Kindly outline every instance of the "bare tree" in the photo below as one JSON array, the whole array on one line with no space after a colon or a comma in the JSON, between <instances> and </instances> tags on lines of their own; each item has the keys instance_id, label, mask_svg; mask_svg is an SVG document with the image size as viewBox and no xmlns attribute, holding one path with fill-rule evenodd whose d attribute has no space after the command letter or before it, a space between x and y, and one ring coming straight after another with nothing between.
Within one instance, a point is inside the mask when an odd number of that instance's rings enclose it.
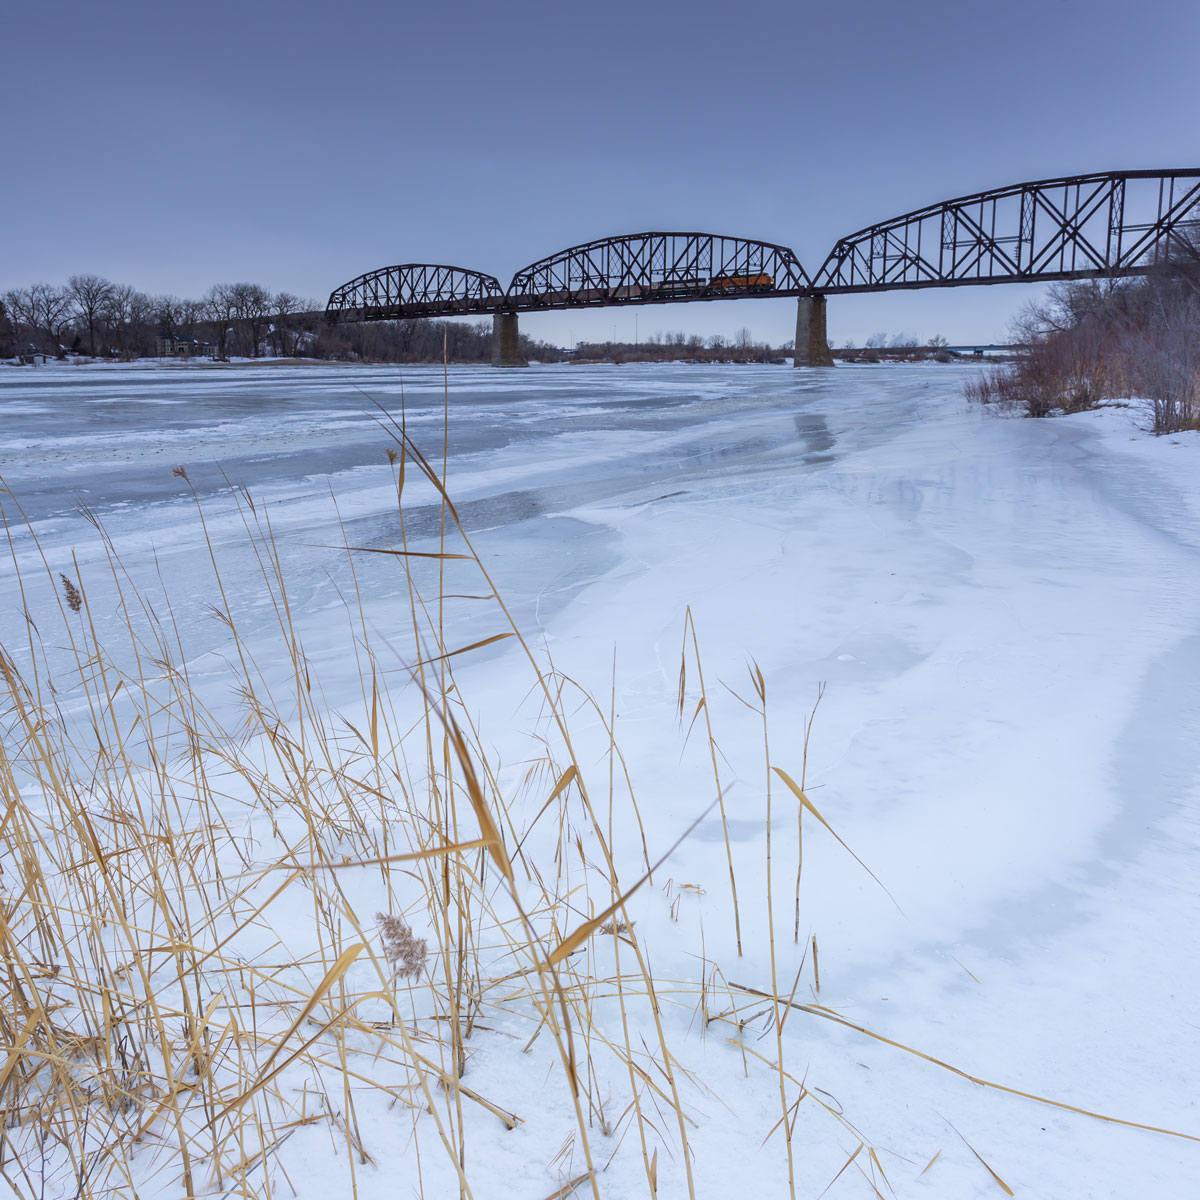
<instances>
[{"instance_id":1,"label":"bare tree","mask_svg":"<svg viewBox=\"0 0 1200 1200\"><path fill-rule=\"evenodd\" d=\"M8 314L5 303L0 299L0 357L7 357L15 353L15 331L13 323Z\"/></svg>"},{"instance_id":2,"label":"bare tree","mask_svg":"<svg viewBox=\"0 0 1200 1200\"><path fill-rule=\"evenodd\" d=\"M188 337L196 337L196 327L206 319L205 304L203 300L185 298L179 301L177 316L179 327Z\"/></svg>"},{"instance_id":3,"label":"bare tree","mask_svg":"<svg viewBox=\"0 0 1200 1200\"><path fill-rule=\"evenodd\" d=\"M1125 280L1101 279L1052 283L1049 287L1045 301L1028 303L1013 320L1010 331L1017 341L1027 343L1075 328L1098 314L1109 313L1114 309L1117 299L1129 286Z\"/></svg>"},{"instance_id":4,"label":"bare tree","mask_svg":"<svg viewBox=\"0 0 1200 1200\"><path fill-rule=\"evenodd\" d=\"M296 314L305 310L300 298L288 292L279 292L271 299L271 306L274 310L274 329L277 352L282 357L293 357L296 352L296 332L291 327L291 320Z\"/></svg>"},{"instance_id":5,"label":"bare tree","mask_svg":"<svg viewBox=\"0 0 1200 1200\"><path fill-rule=\"evenodd\" d=\"M159 329L163 331L164 336L175 337L181 324L182 310L184 302L172 295L163 295L151 299L153 317Z\"/></svg>"},{"instance_id":6,"label":"bare tree","mask_svg":"<svg viewBox=\"0 0 1200 1200\"><path fill-rule=\"evenodd\" d=\"M236 308L233 285L219 284L210 288L203 299L203 310L206 318L213 323L217 357L224 359L228 357L229 338Z\"/></svg>"},{"instance_id":7,"label":"bare tree","mask_svg":"<svg viewBox=\"0 0 1200 1200\"><path fill-rule=\"evenodd\" d=\"M96 323L102 316L112 294L113 284L108 280L95 274L71 275L68 281L68 287L76 318L86 326L88 334L88 353L94 356L96 352Z\"/></svg>"},{"instance_id":8,"label":"bare tree","mask_svg":"<svg viewBox=\"0 0 1200 1200\"><path fill-rule=\"evenodd\" d=\"M141 348L143 328L153 317L154 306L150 298L129 284L112 285L104 310L104 316L110 328L110 336L115 338L117 348L123 356L135 353Z\"/></svg>"},{"instance_id":9,"label":"bare tree","mask_svg":"<svg viewBox=\"0 0 1200 1200\"><path fill-rule=\"evenodd\" d=\"M151 330L155 322L155 309L153 300L143 292L134 290L129 303L129 336L127 340L127 352L138 354L148 353L153 347Z\"/></svg>"},{"instance_id":10,"label":"bare tree","mask_svg":"<svg viewBox=\"0 0 1200 1200\"><path fill-rule=\"evenodd\" d=\"M250 357L259 357L261 339L271 312L271 294L259 284L238 283L231 286L234 317L242 323L242 330Z\"/></svg>"},{"instance_id":11,"label":"bare tree","mask_svg":"<svg viewBox=\"0 0 1200 1200\"><path fill-rule=\"evenodd\" d=\"M28 318L29 308L27 298L27 289L11 289L4 293L2 300L6 316L12 327L14 339L28 338L30 329L30 322Z\"/></svg>"},{"instance_id":12,"label":"bare tree","mask_svg":"<svg viewBox=\"0 0 1200 1200\"><path fill-rule=\"evenodd\" d=\"M70 320L71 297L67 289L44 283L38 283L24 289L13 289L5 294L4 300L14 322L57 353L61 350L61 343Z\"/></svg>"}]
</instances>

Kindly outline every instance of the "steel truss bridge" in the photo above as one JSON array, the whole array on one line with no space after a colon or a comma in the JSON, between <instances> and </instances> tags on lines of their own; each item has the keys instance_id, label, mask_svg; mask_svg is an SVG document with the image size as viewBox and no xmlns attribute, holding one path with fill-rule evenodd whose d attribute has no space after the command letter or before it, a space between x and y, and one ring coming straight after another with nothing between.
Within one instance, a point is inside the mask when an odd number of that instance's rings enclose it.
<instances>
[{"instance_id":1,"label":"steel truss bridge","mask_svg":"<svg viewBox=\"0 0 1200 1200\"><path fill-rule=\"evenodd\" d=\"M517 313L560 309L669 303L752 297L812 297L917 288L1121 277L1147 273L1170 261L1196 257L1200 239L1200 168L1168 171L1132 171L1084 175L1024 183L945 201L871 226L838 241L816 273L810 276L789 247L749 239L692 232L651 232L604 238L566 249L519 270L505 289L494 276L459 267L411 263L371 270L332 291L325 311L331 319L357 321Z\"/></svg>"}]
</instances>

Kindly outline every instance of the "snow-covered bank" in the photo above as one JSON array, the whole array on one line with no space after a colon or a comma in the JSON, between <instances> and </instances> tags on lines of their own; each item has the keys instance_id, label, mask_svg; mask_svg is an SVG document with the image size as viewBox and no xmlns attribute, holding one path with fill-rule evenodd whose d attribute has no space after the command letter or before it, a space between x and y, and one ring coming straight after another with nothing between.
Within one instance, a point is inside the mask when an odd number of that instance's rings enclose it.
<instances>
[{"instance_id":1,"label":"snow-covered bank","mask_svg":"<svg viewBox=\"0 0 1200 1200\"><path fill-rule=\"evenodd\" d=\"M1200 1049L1195 957L1200 649L1197 438L1148 439L1117 409L1046 422L995 419L965 405L960 374L940 367L738 368L631 366L451 372L446 480L477 550L536 650L597 698L598 710L571 702L576 758L597 795L608 786L609 711L644 826L646 851L625 803L610 842L625 887L714 800L706 720L712 719L730 838L713 810L628 906L659 989L699 1196L788 1194L776 1058L810 1093L787 1081L798 1196L819 1196L862 1140L866 1146L828 1194L970 1197L1003 1194L977 1154L1018 1194L1053 1197L1187 1194L1200 1160L1195 1142L1119 1126L989 1089L810 1013L790 1010L778 1046L769 1003L729 985L772 991L765 866L770 781L776 988L990 1081L1133 1122L1200 1135L1189 1070ZM226 482L245 483L280 548L298 640L321 690L319 706L364 731L371 719L355 645L370 640L405 712L404 665L416 659L403 574L389 555L345 556L329 546L400 546L392 444L362 389L393 411L404 396L408 433L441 466L441 371L133 373L79 369L68 382L0 376L0 474L27 512L51 572L80 580L104 641L123 629L100 538L73 510L80 500L98 515L131 577L157 602L168 593L191 688L230 729L245 717L230 684L233 651L206 553L210 542L233 596L243 646L272 686L286 685L292 666L278 657L278 620ZM466 1176L476 1197L547 1196L582 1169L570 1101L555 1060L515 1003L480 1020L463 1083L524 1122L510 1132L489 1113L467 1112ZM554 781L520 787L536 717L531 674L510 638L458 659L456 681L519 832L532 825ZM337 1087L373 1164L355 1163L359 1194L453 1194L456 1177L436 1135L367 1086ZM589 1126L601 1196L648 1194L626 1073L598 1061L596 1086L616 1133ZM28 534L12 531L26 592L4 564L0 645L26 666L29 609L64 679L52 598ZM347 1187L347 1142L333 1118L292 1134L273 1168L304 1197ZM823 681L805 772L808 798L879 881L806 816L798 945L793 936L797 801L765 756L753 663L761 669L772 765L801 780L805 726ZM580 922L609 903L600 838L567 790L565 823L586 859L565 910ZM688 1194L678 1134L661 1073L644 1085L660 1196ZM438 492L409 468L403 491L413 548L435 548ZM456 647L500 631L492 609L450 601L447 643ZM389 904L378 875L342 873L343 889L361 919ZM298 956L312 941L313 910L296 905L276 915L274 930ZM576 850L538 823L527 848L548 875ZM627 948L594 944L588 977L605 981L630 970ZM603 1038L620 1041L622 1014L598 984L592 1002ZM663 1060L645 1007L631 1015L649 1073ZM446 591L480 594L473 564L452 561ZM230 800L230 815L269 852L271 830ZM684 614L691 609L706 684L704 710ZM728 857L737 879L743 954L738 956ZM79 690L62 687L61 710L84 712ZM687 661L682 726L678 714L681 655ZM201 497L202 528L178 465ZM342 603L357 585L362 616Z\"/></svg>"}]
</instances>

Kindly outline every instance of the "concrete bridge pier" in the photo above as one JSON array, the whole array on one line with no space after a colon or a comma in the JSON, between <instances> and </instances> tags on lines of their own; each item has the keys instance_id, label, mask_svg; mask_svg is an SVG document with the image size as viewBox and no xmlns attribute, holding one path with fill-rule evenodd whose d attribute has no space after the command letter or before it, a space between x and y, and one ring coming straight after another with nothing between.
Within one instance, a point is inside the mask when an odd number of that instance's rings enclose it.
<instances>
[{"instance_id":1,"label":"concrete bridge pier","mask_svg":"<svg viewBox=\"0 0 1200 1200\"><path fill-rule=\"evenodd\" d=\"M514 312L501 312L493 315L492 346L492 366L497 367L528 367L528 361L521 352L519 341L518 313Z\"/></svg>"},{"instance_id":2,"label":"concrete bridge pier","mask_svg":"<svg viewBox=\"0 0 1200 1200\"><path fill-rule=\"evenodd\" d=\"M819 294L799 296L795 341L794 366L834 366L834 361L828 345L826 322L826 296Z\"/></svg>"}]
</instances>

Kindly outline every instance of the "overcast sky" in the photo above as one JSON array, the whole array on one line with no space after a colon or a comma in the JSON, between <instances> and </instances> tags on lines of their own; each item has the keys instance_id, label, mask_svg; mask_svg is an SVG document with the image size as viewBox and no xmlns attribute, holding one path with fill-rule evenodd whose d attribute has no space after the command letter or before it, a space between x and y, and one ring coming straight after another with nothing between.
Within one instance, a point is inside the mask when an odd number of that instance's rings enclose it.
<instances>
[{"instance_id":1,"label":"overcast sky","mask_svg":"<svg viewBox=\"0 0 1200 1200\"><path fill-rule=\"evenodd\" d=\"M930 202L1018 181L1099 170L1200 166L1199 0L823 0L654 0L457 2L214 0L200 4L13 0L0 23L5 132L0 195L0 289L92 271L153 293L201 294L212 282L248 280L322 300L334 286L374 267L409 261L447 262L508 278L520 266L577 242L644 229L696 229L789 244L812 273L839 236ZM953 342L1003 338L1011 315L1036 290L1014 285L830 298L830 335L836 343L881 331L947 335ZM677 328L708 334L746 327L777 343L794 332L794 300L748 301L523 316L523 331L555 341L620 336Z\"/></svg>"}]
</instances>

